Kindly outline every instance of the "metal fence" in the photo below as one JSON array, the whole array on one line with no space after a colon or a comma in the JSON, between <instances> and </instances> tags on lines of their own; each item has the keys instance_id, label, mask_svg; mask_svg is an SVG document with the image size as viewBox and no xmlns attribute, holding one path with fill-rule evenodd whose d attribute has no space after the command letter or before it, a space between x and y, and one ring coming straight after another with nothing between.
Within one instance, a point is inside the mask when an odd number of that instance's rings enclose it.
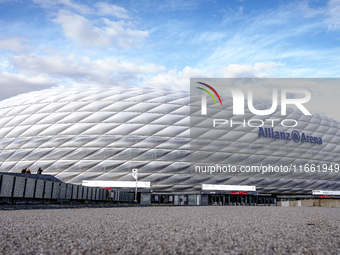
<instances>
[{"instance_id":1,"label":"metal fence","mask_svg":"<svg viewBox=\"0 0 340 255\"><path fill-rule=\"evenodd\" d=\"M113 202L121 202L130 203L134 202L135 196L135 194L133 193L121 191L117 191L111 190L110 196L111 198L110 200Z\"/></svg>"},{"instance_id":2,"label":"metal fence","mask_svg":"<svg viewBox=\"0 0 340 255\"><path fill-rule=\"evenodd\" d=\"M40 178L36 178L1 173L0 176L0 198L7 198L21 200L25 199L42 200L69 201L108 201L110 200L109 193L107 190L101 188L87 187L54 181L46 180Z\"/></svg>"}]
</instances>

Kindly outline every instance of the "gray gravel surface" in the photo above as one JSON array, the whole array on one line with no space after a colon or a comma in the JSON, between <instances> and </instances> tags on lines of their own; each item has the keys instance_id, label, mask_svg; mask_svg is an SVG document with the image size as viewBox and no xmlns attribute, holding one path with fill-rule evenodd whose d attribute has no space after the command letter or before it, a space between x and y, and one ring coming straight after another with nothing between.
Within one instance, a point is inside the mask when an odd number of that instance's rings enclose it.
<instances>
[{"instance_id":1,"label":"gray gravel surface","mask_svg":"<svg viewBox=\"0 0 340 255\"><path fill-rule=\"evenodd\" d=\"M255 207L178 207L158 206L154 207L102 208L26 210L0 211L0 253L5 254L340 254L340 208L315 208Z\"/></svg>"}]
</instances>

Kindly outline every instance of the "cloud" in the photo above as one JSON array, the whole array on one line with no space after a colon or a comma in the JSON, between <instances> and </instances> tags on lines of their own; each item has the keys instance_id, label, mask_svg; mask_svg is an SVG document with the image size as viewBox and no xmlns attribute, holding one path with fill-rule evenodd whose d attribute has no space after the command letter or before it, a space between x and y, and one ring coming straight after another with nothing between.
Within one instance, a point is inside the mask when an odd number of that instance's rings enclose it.
<instances>
[{"instance_id":1,"label":"cloud","mask_svg":"<svg viewBox=\"0 0 340 255\"><path fill-rule=\"evenodd\" d=\"M89 20L84 17L68 11L62 10L58 12L57 17L52 21L62 26L66 37L74 40L81 45L86 46L113 46L121 48L132 47L140 45L148 35L148 31L136 30L131 29L132 23L130 22L127 23L123 21L112 21L106 18L94 21ZM102 22L103 26L101 27L93 25L98 22Z\"/></svg>"},{"instance_id":2,"label":"cloud","mask_svg":"<svg viewBox=\"0 0 340 255\"><path fill-rule=\"evenodd\" d=\"M281 63L275 63L273 62L265 63L260 62L253 65L245 65L231 64L226 67L220 67L218 71L212 72L208 72L208 69L200 69L187 66L181 71L174 69L149 77L143 79L146 86L159 87L165 87L175 89L182 89L189 90L190 86L190 78L206 78L204 77L217 78L223 77L226 78L249 78L270 77L270 74L275 72L277 66L281 66Z\"/></svg>"},{"instance_id":3,"label":"cloud","mask_svg":"<svg viewBox=\"0 0 340 255\"><path fill-rule=\"evenodd\" d=\"M332 30L339 30L340 28L340 0L330 0L328 4L329 12L328 14L330 18L329 21L329 29Z\"/></svg>"},{"instance_id":4,"label":"cloud","mask_svg":"<svg viewBox=\"0 0 340 255\"><path fill-rule=\"evenodd\" d=\"M301 1L303 2L291 3L292 4L288 5L288 8L291 8L296 9L300 12L303 17L308 18L314 18L320 15L324 15L328 12L327 11L326 9L321 7L319 8L311 8L308 1ZM297 3L297 7L296 5Z\"/></svg>"},{"instance_id":5,"label":"cloud","mask_svg":"<svg viewBox=\"0 0 340 255\"><path fill-rule=\"evenodd\" d=\"M13 2L17 2L22 0L0 0L0 3Z\"/></svg>"},{"instance_id":6,"label":"cloud","mask_svg":"<svg viewBox=\"0 0 340 255\"><path fill-rule=\"evenodd\" d=\"M16 51L26 51L31 49L32 48L28 45L29 41L28 39L21 38L17 37L7 38L1 38L0 36L0 49Z\"/></svg>"},{"instance_id":7,"label":"cloud","mask_svg":"<svg viewBox=\"0 0 340 255\"><path fill-rule=\"evenodd\" d=\"M198 7L199 1L195 0L188 0L184 1L180 0L165 0L167 1L162 1L160 5L159 3L158 10L169 10L173 11L184 10L190 10L197 9Z\"/></svg>"},{"instance_id":8,"label":"cloud","mask_svg":"<svg viewBox=\"0 0 340 255\"><path fill-rule=\"evenodd\" d=\"M276 71L276 67L282 64L273 62L265 63L260 62L253 65L243 65L231 64L226 67L220 67L220 72L210 73L205 70L187 66L181 70L174 69L167 71L165 67L157 65L153 63L122 61L113 58L93 59L86 57L77 58L72 55L62 57L58 55L50 56L40 56L32 54L24 54L11 57L10 63L17 71L29 77L34 77L42 75L51 79L57 79L59 83L76 84L90 84L115 85L119 84L140 85L140 81L147 86L158 87L166 87L176 89L189 89L190 78L207 77L270 77L270 74Z\"/></svg>"},{"instance_id":9,"label":"cloud","mask_svg":"<svg viewBox=\"0 0 340 255\"><path fill-rule=\"evenodd\" d=\"M146 86L159 87L163 87L175 89L180 89L189 90L190 86L190 78L192 78L205 77L204 72L198 69L187 66L181 71L179 71L176 69L171 70L166 73L161 73L155 76L149 77L145 79L144 80Z\"/></svg>"},{"instance_id":10,"label":"cloud","mask_svg":"<svg viewBox=\"0 0 340 255\"><path fill-rule=\"evenodd\" d=\"M127 84L132 80L136 80L139 75L143 76L157 73L165 71L165 67L156 65L152 63L121 61L111 58L91 60L89 57L75 58L71 55L67 57L53 56L47 56L43 57L31 54L25 54L23 55L13 56L10 63L19 71L28 76L44 75L59 80L59 82L72 84L76 83L83 84L96 84L111 85L116 83Z\"/></svg>"},{"instance_id":11,"label":"cloud","mask_svg":"<svg viewBox=\"0 0 340 255\"><path fill-rule=\"evenodd\" d=\"M143 1L138 1L141 6L142 4L142 9L144 9L148 11L179 11L194 10L198 9L200 1L202 0L164 0L160 1L148 0L141 0Z\"/></svg>"},{"instance_id":12,"label":"cloud","mask_svg":"<svg viewBox=\"0 0 340 255\"><path fill-rule=\"evenodd\" d=\"M60 5L64 6L84 14L88 14L92 12L90 8L88 6L75 3L71 0L31 0L36 4L37 4L43 8L55 8L55 6Z\"/></svg>"},{"instance_id":13,"label":"cloud","mask_svg":"<svg viewBox=\"0 0 340 255\"><path fill-rule=\"evenodd\" d=\"M128 19L130 18L126 9L122 7L117 6L102 2L97 2L99 3L95 3L95 5L98 9L99 10L97 13L97 14L102 15L111 15L119 19Z\"/></svg>"},{"instance_id":14,"label":"cloud","mask_svg":"<svg viewBox=\"0 0 340 255\"><path fill-rule=\"evenodd\" d=\"M222 32L217 32L209 31L201 34L197 37L192 40L192 43L204 43L205 41L210 42L214 42L219 41L223 39L228 36L226 34Z\"/></svg>"},{"instance_id":15,"label":"cloud","mask_svg":"<svg viewBox=\"0 0 340 255\"><path fill-rule=\"evenodd\" d=\"M72 10L82 14L86 14L103 15L103 16L110 15L115 17L119 19L129 19L128 11L124 8L119 6L110 4L103 2L97 2L92 5L96 8L90 8L89 6L82 4L78 4L71 0L32 0L33 2L43 8L49 9L53 9L57 7L58 6L62 7L64 9ZM13 1L11 0L0 0L0 4L1 2L2 1Z\"/></svg>"},{"instance_id":16,"label":"cloud","mask_svg":"<svg viewBox=\"0 0 340 255\"><path fill-rule=\"evenodd\" d=\"M245 7L242 6L238 7L238 12L236 13L237 17L238 15L242 15L243 13L244 8Z\"/></svg>"},{"instance_id":17,"label":"cloud","mask_svg":"<svg viewBox=\"0 0 340 255\"><path fill-rule=\"evenodd\" d=\"M37 75L28 76L21 74L16 74L5 72L0 72L0 89L1 87L0 100L1 100L23 93L32 91L45 89L58 84L56 80L49 77L41 74Z\"/></svg>"},{"instance_id":18,"label":"cloud","mask_svg":"<svg viewBox=\"0 0 340 255\"><path fill-rule=\"evenodd\" d=\"M222 67L220 70L224 77L227 78L263 78L270 77L270 73L272 73L276 71L276 67L283 65L281 63L269 62L267 63L259 62L252 65L244 64L246 65L231 64L226 67Z\"/></svg>"},{"instance_id":19,"label":"cloud","mask_svg":"<svg viewBox=\"0 0 340 255\"><path fill-rule=\"evenodd\" d=\"M333 52L337 50L337 44L333 44L328 41L330 47L325 47L318 43L321 37L328 39L329 33L325 37L325 32L328 28L324 15L326 8L313 8L304 2L290 2L292 3L282 5L277 8L269 9L265 12L260 12L246 13L241 20L236 17L232 17L228 20L228 24L224 23L222 18L222 25L226 30L220 29L218 32L222 31L221 39L212 42L206 41L204 47L213 49L209 55L204 59L199 60L199 65L206 68L218 70L222 66L226 66L221 71L228 77L270 77L275 73L275 77L314 77L321 76L327 77L338 73L333 71L338 62L338 55ZM284 68L273 65L262 67L253 63L285 63ZM266 71L263 74L262 69Z\"/></svg>"},{"instance_id":20,"label":"cloud","mask_svg":"<svg viewBox=\"0 0 340 255\"><path fill-rule=\"evenodd\" d=\"M41 90L55 86L72 86L95 85L124 86L124 85L133 86L137 86L141 85L140 80L149 75L156 75L166 70L164 66L159 66L152 63L146 63L142 61L133 62L129 61L121 61L112 58L98 59L91 59L87 57L77 58L71 55L67 56L40 56L32 54L23 54L10 57L9 63L14 69L16 73L0 72L0 88L2 92L0 95L0 100L19 94L37 90Z\"/></svg>"}]
</instances>

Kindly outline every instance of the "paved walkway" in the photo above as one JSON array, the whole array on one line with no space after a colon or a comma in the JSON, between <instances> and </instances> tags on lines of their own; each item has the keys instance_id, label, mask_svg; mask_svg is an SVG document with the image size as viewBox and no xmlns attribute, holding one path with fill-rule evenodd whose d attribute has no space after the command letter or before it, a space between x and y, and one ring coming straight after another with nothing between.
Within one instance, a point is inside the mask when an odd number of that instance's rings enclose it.
<instances>
[{"instance_id":1,"label":"paved walkway","mask_svg":"<svg viewBox=\"0 0 340 255\"><path fill-rule=\"evenodd\" d=\"M340 254L340 208L314 208L254 207L233 207L211 206L209 207L138 207L116 208L97 208L34 210L16 210L0 212L0 253L5 254L149 254Z\"/></svg>"}]
</instances>

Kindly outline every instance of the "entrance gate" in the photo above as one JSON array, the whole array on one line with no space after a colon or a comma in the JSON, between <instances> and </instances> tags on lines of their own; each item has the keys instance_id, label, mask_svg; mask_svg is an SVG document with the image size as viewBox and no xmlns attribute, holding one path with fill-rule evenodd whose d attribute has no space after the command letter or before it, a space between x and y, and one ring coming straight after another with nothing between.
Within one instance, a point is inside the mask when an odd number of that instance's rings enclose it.
<instances>
[{"instance_id":1,"label":"entrance gate","mask_svg":"<svg viewBox=\"0 0 340 255\"><path fill-rule=\"evenodd\" d=\"M263 197L251 195L243 195L221 194L205 194L207 195L202 195L202 199L205 196L207 196L207 202L209 202L204 205L218 205L237 206L272 206L276 205L276 199L272 197ZM203 205L204 204L202 200L202 204Z\"/></svg>"}]
</instances>

